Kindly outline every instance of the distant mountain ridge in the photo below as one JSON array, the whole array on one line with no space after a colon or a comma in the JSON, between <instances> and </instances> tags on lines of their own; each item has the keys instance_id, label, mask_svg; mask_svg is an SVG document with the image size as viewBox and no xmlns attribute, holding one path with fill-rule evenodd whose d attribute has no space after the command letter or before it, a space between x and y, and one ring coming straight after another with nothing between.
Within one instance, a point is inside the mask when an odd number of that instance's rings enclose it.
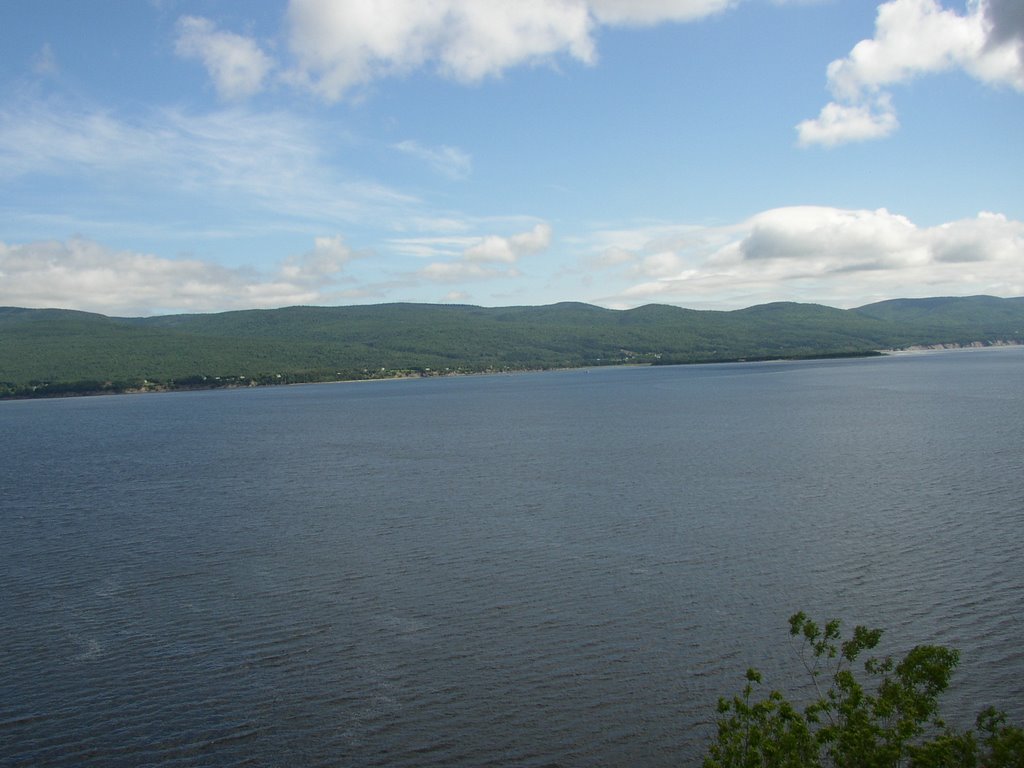
<instances>
[{"instance_id":1,"label":"distant mountain ridge","mask_svg":"<svg viewBox=\"0 0 1024 768\"><path fill-rule=\"evenodd\" d=\"M629 363L664 364L873 354L876 350L921 346L1024 341L1024 298L974 296L887 300L846 311L817 304L779 302L730 311L695 310L656 304L616 311L582 303L499 307L401 303L336 307L304 307L123 318L71 310L0 307L0 396L18 397L372 378L387 376L572 367Z\"/></svg>"}]
</instances>

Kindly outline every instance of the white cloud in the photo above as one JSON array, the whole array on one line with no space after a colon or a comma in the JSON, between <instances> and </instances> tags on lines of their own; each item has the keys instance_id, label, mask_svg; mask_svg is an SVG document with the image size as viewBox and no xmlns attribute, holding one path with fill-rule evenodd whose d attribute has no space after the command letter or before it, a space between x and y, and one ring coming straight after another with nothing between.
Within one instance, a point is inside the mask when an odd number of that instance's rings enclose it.
<instances>
[{"instance_id":1,"label":"white cloud","mask_svg":"<svg viewBox=\"0 0 1024 768\"><path fill-rule=\"evenodd\" d=\"M738 0L589 0L589 4L595 17L602 23L612 25L651 25L668 22L684 22L696 20L722 11L738 4Z\"/></svg>"},{"instance_id":2,"label":"white cloud","mask_svg":"<svg viewBox=\"0 0 1024 768\"><path fill-rule=\"evenodd\" d=\"M640 274L651 277L665 277L677 275L683 266L683 260L676 253L669 251L662 251L642 257L636 267L636 271Z\"/></svg>"},{"instance_id":3,"label":"white cloud","mask_svg":"<svg viewBox=\"0 0 1024 768\"><path fill-rule=\"evenodd\" d=\"M475 83L517 66L555 63L562 56L590 65L597 59L594 31L603 26L648 26L697 21L739 5L738 0L479 0L290 0L286 14L289 61L282 69L252 38L218 29L210 19L184 15L178 22L177 53L203 62L222 98L241 99L261 91L271 70L284 69L280 80L308 89L328 101L336 101L377 79L404 75L424 67L459 82ZM801 144L836 143L882 137L892 131L895 118L890 109L880 113L866 105L876 104L882 88L922 75L958 68L983 81L1024 90L1024 32L1018 0L969 0L965 15L943 8L938 0L890 0L879 6L874 37L857 43L848 56L830 63L827 80L834 99L816 119L800 123ZM52 51L46 47L36 61L52 61ZM441 160L444 168L460 168L459 162ZM409 151L432 152L412 144ZM779 3L817 0L774 0Z\"/></svg>"},{"instance_id":4,"label":"white cloud","mask_svg":"<svg viewBox=\"0 0 1024 768\"><path fill-rule=\"evenodd\" d=\"M573 281L571 291L603 285L602 295L579 298L608 306L626 307L654 301L691 307L736 308L776 300L808 301L849 307L884 298L964 294L1024 295L1024 223L993 212L929 227L919 226L905 216L885 210L852 210L808 206L767 210L737 224L714 227L680 226L675 236L666 225L631 232L625 229L594 233L589 243L604 244L587 263L585 275L561 273L548 279ZM435 259L418 271L404 274L380 272L376 283L349 275L349 268L362 254L351 249L339 235L317 237L308 251L287 258L264 270L230 268L196 258L172 258L113 248L85 238L0 245L0 305L73 308L129 316L182 311L198 312L390 298L395 290L418 296L426 284L444 284L448 301L464 299L470 282L521 280L520 260L551 243L548 225L539 224L527 231L497 238L505 245L480 258L491 238L455 238L422 255ZM572 296L563 287L557 298Z\"/></svg>"},{"instance_id":5,"label":"white cloud","mask_svg":"<svg viewBox=\"0 0 1024 768\"><path fill-rule=\"evenodd\" d=\"M296 65L285 75L288 81L309 89L328 101L340 100L353 89L382 77L399 76L421 68L430 68L455 81L471 83L499 75L513 66L550 63L563 55L587 65L596 61L595 28L601 25L646 25L697 20L737 4L736 0L480 0L291 0L288 10L289 46Z\"/></svg>"},{"instance_id":6,"label":"white cloud","mask_svg":"<svg viewBox=\"0 0 1024 768\"><path fill-rule=\"evenodd\" d=\"M736 244L735 255L744 262L755 262L768 269L782 269L804 274L811 272L822 275L840 272L879 269L883 267L926 263L928 259L927 248L922 235L907 218L881 209L875 211L839 209L809 206L776 209L759 214L750 220L748 234Z\"/></svg>"},{"instance_id":7,"label":"white cloud","mask_svg":"<svg viewBox=\"0 0 1024 768\"><path fill-rule=\"evenodd\" d=\"M286 260L278 269L266 275L250 269L233 269L196 259L169 259L150 254L114 249L84 238L16 244L0 243L0 306L71 308L108 314L133 316L169 312L199 312L251 308L269 308L300 304L323 303L337 295L330 289L345 264L355 256L337 237L317 238L313 249L304 255Z\"/></svg>"},{"instance_id":8,"label":"white cloud","mask_svg":"<svg viewBox=\"0 0 1024 768\"><path fill-rule=\"evenodd\" d=\"M816 119L803 121L797 126L801 145L820 144L830 145L887 136L897 128L897 120L886 88L924 75L959 69L990 85L1005 86L1024 91L1024 25L1019 0L970 0L964 16L944 8L935 0L891 0L879 6L874 37L857 43L847 57L832 62L827 70L829 88L835 100L825 106Z\"/></svg>"},{"instance_id":9,"label":"white cloud","mask_svg":"<svg viewBox=\"0 0 1024 768\"><path fill-rule=\"evenodd\" d=\"M463 179L469 177L472 167L472 160L469 154L455 147L448 146L426 147L413 140L406 140L394 145L394 149L419 159L425 162L438 172L453 179Z\"/></svg>"},{"instance_id":10,"label":"white cloud","mask_svg":"<svg viewBox=\"0 0 1024 768\"><path fill-rule=\"evenodd\" d=\"M345 265L358 256L345 243L340 235L326 237L318 237L314 239L314 248L301 256L294 256L287 259L281 269L281 276L295 283L316 286L326 284L341 273Z\"/></svg>"},{"instance_id":11,"label":"white cloud","mask_svg":"<svg viewBox=\"0 0 1024 768\"><path fill-rule=\"evenodd\" d=\"M178 35L175 50L182 57L200 60L213 80L217 92L224 99L235 100L252 96L263 88L264 81L273 66L273 61L252 39L229 32L219 31L211 21L203 17L185 16L178 20Z\"/></svg>"},{"instance_id":12,"label":"white cloud","mask_svg":"<svg viewBox=\"0 0 1024 768\"><path fill-rule=\"evenodd\" d=\"M1024 294L1024 223L993 213L931 227L918 227L909 218L884 210L850 210L809 206L774 209L758 214L741 224L695 232L689 227L674 250L665 250L666 237L640 248L613 250L614 259L606 251L591 264L621 271L624 278L641 279L603 301L613 306L632 306L641 301L658 300L690 306L736 307L777 300L813 301L839 306L853 306L885 297L985 293L1007 296Z\"/></svg>"},{"instance_id":13,"label":"white cloud","mask_svg":"<svg viewBox=\"0 0 1024 768\"><path fill-rule=\"evenodd\" d=\"M455 281L463 279L482 279L501 275L516 276L520 273L513 267L522 257L536 253L549 247L552 234L551 226L546 223L538 223L531 230L507 237L494 235L477 238L466 246L457 260L445 262L433 262L418 273L432 280L445 281ZM499 268L492 265L506 265Z\"/></svg>"},{"instance_id":14,"label":"white cloud","mask_svg":"<svg viewBox=\"0 0 1024 768\"><path fill-rule=\"evenodd\" d=\"M547 223L539 223L530 230L510 237L510 246L517 258L539 252L546 249L551 245L552 229Z\"/></svg>"},{"instance_id":15,"label":"white cloud","mask_svg":"<svg viewBox=\"0 0 1024 768\"><path fill-rule=\"evenodd\" d=\"M1004 215L982 211L977 218L942 225L929 231L929 247L936 262L983 269L988 265L1006 269L1008 277L1017 274L1019 279L1021 258L1024 254L1024 225L1020 222L1010 220Z\"/></svg>"},{"instance_id":16,"label":"white cloud","mask_svg":"<svg viewBox=\"0 0 1024 768\"><path fill-rule=\"evenodd\" d=\"M518 257L509 238L497 236L488 236L465 250L464 255L465 260L469 262L491 262L514 263Z\"/></svg>"},{"instance_id":17,"label":"white cloud","mask_svg":"<svg viewBox=\"0 0 1024 768\"><path fill-rule=\"evenodd\" d=\"M873 103L844 104L831 102L824 106L816 119L803 121L797 127L800 146L806 146L814 144L833 146L849 142L883 138L894 132L899 124L888 94L880 94Z\"/></svg>"},{"instance_id":18,"label":"white cloud","mask_svg":"<svg viewBox=\"0 0 1024 768\"><path fill-rule=\"evenodd\" d=\"M599 268L604 268L617 266L623 264L632 263L635 255L625 248L620 246L613 246L604 249L593 261L594 265Z\"/></svg>"},{"instance_id":19,"label":"white cloud","mask_svg":"<svg viewBox=\"0 0 1024 768\"><path fill-rule=\"evenodd\" d=\"M509 237L491 236L486 237L465 250L464 257L468 262L492 262L515 263L521 256L535 253L549 246L552 232L550 226L545 223L536 225L532 230Z\"/></svg>"},{"instance_id":20,"label":"white cloud","mask_svg":"<svg viewBox=\"0 0 1024 768\"><path fill-rule=\"evenodd\" d=\"M547 60L563 51L585 63L594 60L594 46L589 34L590 18L584 5L574 0L521 0L512 4L503 0L326 0L292 0L289 6L290 46L298 64L291 74L292 81L304 84L327 100L339 100L349 89L380 77L399 75L430 64L444 75L463 82L473 82L499 74L510 66Z\"/></svg>"}]
</instances>

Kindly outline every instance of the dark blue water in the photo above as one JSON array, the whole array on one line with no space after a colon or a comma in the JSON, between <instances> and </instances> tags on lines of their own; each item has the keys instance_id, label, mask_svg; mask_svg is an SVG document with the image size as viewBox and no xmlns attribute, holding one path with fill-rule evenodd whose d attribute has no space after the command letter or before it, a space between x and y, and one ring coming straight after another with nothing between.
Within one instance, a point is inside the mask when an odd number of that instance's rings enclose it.
<instances>
[{"instance_id":1,"label":"dark blue water","mask_svg":"<svg viewBox=\"0 0 1024 768\"><path fill-rule=\"evenodd\" d=\"M1024 348L844 361L597 370L0 404L0 576L0 765L663 766L696 763L710 734L716 698L737 691L747 666L762 667L771 683L787 686L797 668L785 620L795 610L888 628L883 649L897 653L920 641L955 645L964 654L946 709L966 725L988 703L1024 718L1024 562L1019 553L1024 534Z\"/></svg>"}]
</instances>

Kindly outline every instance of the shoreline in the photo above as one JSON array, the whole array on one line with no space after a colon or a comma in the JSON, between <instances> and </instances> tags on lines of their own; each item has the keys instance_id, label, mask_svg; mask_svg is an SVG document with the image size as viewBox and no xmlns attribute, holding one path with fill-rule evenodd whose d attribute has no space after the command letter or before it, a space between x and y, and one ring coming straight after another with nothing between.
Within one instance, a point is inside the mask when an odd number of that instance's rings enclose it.
<instances>
[{"instance_id":1,"label":"shoreline","mask_svg":"<svg viewBox=\"0 0 1024 768\"><path fill-rule=\"evenodd\" d=\"M995 340L984 342L977 341L966 343L942 343L927 345L916 345L879 351L884 354L895 355L905 355L952 351L966 351L999 348L1008 348L1024 346L1024 342L1012 340Z\"/></svg>"},{"instance_id":2,"label":"shoreline","mask_svg":"<svg viewBox=\"0 0 1024 768\"><path fill-rule=\"evenodd\" d=\"M652 367L683 365L716 365L734 363L793 362L820 360L859 359L889 356L901 356L1024 346L1024 342L1003 339L991 341L958 342L912 345L906 347L868 350L857 352L824 352L817 354L786 356L742 357L717 360L710 359L581 365L573 366L512 369L454 370L445 371L405 369L396 370L393 374L347 378L298 381L276 381L272 378L239 377L227 383L226 379L211 376L209 386L191 384L182 386L169 385L154 382L151 386L119 386L112 382L105 382L98 387L84 388L86 384L94 385L100 382L72 382L47 384L55 388L51 391L34 391L30 393L0 394L0 401L62 399L80 397L161 394L324 384L352 384L374 382L389 382L466 376L507 375L556 371L576 371L597 368Z\"/></svg>"}]
</instances>

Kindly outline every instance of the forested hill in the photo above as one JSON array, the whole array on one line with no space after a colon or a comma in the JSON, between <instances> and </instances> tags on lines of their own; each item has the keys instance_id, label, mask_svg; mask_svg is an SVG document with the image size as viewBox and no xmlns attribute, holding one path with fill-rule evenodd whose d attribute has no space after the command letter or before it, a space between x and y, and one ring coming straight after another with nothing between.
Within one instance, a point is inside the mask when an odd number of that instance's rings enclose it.
<instances>
[{"instance_id":1,"label":"forested hill","mask_svg":"<svg viewBox=\"0 0 1024 768\"><path fill-rule=\"evenodd\" d=\"M901 299L844 310L813 304L775 303L734 311L699 311L653 304L629 310L610 310L576 302L545 306L486 308L464 305L396 304L338 307L306 307L134 318L119 318L69 310L0 308L0 396L38 396L146 389L171 389L369 378L399 375L551 368L630 363L683 363L868 354L875 350L919 345L1024 342L1024 298L977 297Z\"/></svg>"}]
</instances>

